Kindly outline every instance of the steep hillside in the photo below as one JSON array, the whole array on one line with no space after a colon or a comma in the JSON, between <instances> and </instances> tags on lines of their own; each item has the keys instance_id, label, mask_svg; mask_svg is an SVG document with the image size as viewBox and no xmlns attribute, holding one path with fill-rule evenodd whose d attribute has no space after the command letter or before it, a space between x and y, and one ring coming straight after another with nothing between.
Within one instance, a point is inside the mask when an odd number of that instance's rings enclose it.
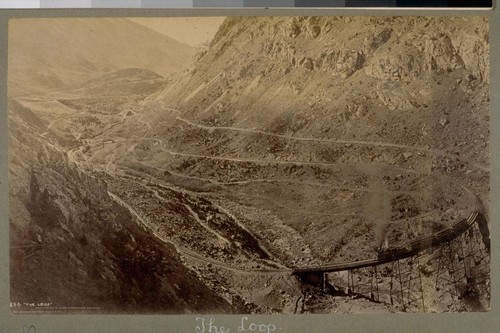
<instances>
[{"instance_id":1,"label":"steep hillside","mask_svg":"<svg viewBox=\"0 0 500 333\"><path fill-rule=\"evenodd\" d=\"M115 70L130 68L144 68L165 76L184 69L191 65L192 58L196 51L194 48L124 18L95 18L67 19L59 18L57 19L38 19L34 20L14 19L9 21L9 93L17 95L64 88L70 85L81 83L95 76Z\"/></svg>"},{"instance_id":2,"label":"steep hillside","mask_svg":"<svg viewBox=\"0 0 500 333\"><path fill-rule=\"evenodd\" d=\"M126 167L135 159L164 173L162 179L192 186L195 182L201 192L215 185L225 186L226 203L260 234L288 264L295 265L297 259L310 262L309 254L324 261L364 258L377 246L377 220L387 229L389 242L395 244L436 230L463 214L467 198L460 186L470 189L489 207L489 45L486 19L477 17L449 18L399 17L234 17L225 20L206 52L201 53L190 73L150 99L144 111L152 125L146 136L152 141L143 143L118 163ZM296 230L308 246L278 245L280 239L266 221L276 220ZM380 193L385 193L382 206L390 209L372 209ZM214 195L220 198L221 191L214 189ZM172 177L169 171L185 179ZM248 208L258 207L258 213Z\"/></svg>"},{"instance_id":3,"label":"steep hillside","mask_svg":"<svg viewBox=\"0 0 500 333\"><path fill-rule=\"evenodd\" d=\"M9 184L10 202L11 300L22 305L11 310L16 311L30 311L37 310L25 304L44 303L51 305L44 311L64 312L137 313L224 312L238 311L226 301L204 285L195 274L184 265L176 249L172 244L162 242L147 229L141 226L136 217L125 207L113 200L104 181L78 169L64 151L40 137L45 122L26 108L24 112L12 112L9 118Z\"/></svg>"},{"instance_id":4,"label":"steep hillside","mask_svg":"<svg viewBox=\"0 0 500 333\"><path fill-rule=\"evenodd\" d=\"M449 151L487 166L488 162L488 88L489 76L487 19L475 17L452 18L390 17L377 18L327 17L274 17L244 18L234 17L225 21L206 52L202 53L189 77L170 89L164 99L167 105L181 110L184 117L205 125L253 128L278 134L327 139L339 139L389 142ZM248 141L238 142L239 146L259 151L260 146L277 150L276 155L291 155L285 148L250 137Z\"/></svg>"},{"instance_id":5,"label":"steep hillside","mask_svg":"<svg viewBox=\"0 0 500 333\"><path fill-rule=\"evenodd\" d=\"M13 300L27 298L30 294L60 304L76 304L76 298L116 311L179 312L201 311L257 313L399 311L475 311L489 308L488 288L488 255L477 246L482 257L470 259L469 268L483 272L484 280L467 281L455 298L448 288L436 284L445 261L461 260L460 254L445 256L440 243L429 252L420 251L418 260L425 282L427 310L418 305L408 310L404 302L392 299L394 267L379 265L382 276L361 270L360 277L375 279L382 286L383 302L369 304L367 293L361 301L340 297L353 294L347 272L329 274L333 288L321 297L305 281L290 274L293 269L377 259L384 250L404 249L412 242L431 238L478 210L489 215L489 61L488 26L485 18L412 17L227 17L209 46L198 54L189 70L162 77L166 65L159 61L157 70L138 63L134 47L123 59L112 63L103 55L103 45L70 61L80 72L69 87L67 61L51 65L41 78L51 71L60 82L41 86L65 84L65 88L28 96L9 96L9 173L13 275L19 283L12 286ZM65 288L42 290L37 286L53 278ZM104 35L110 44L119 43L121 30ZM53 58L50 44L42 46L41 54ZM103 67L81 70L88 61ZM82 293L87 286L96 286L94 295ZM471 295L477 304L472 306L463 300ZM33 271L43 272L38 280L30 278ZM460 239L466 244L473 236L471 232ZM120 18L113 29L125 23ZM467 289L476 283L478 290Z\"/></svg>"}]
</instances>

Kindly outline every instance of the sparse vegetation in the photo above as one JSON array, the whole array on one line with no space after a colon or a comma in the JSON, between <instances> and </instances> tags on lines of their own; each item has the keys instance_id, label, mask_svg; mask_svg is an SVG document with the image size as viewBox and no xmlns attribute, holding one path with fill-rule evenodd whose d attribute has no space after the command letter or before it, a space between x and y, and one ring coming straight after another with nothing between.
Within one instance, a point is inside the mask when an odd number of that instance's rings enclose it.
<instances>
[{"instance_id":1,"label":"sparse vegetation","mask_svg":"<svg viewBox=\"0 0 500 333\"><path fill-rule=\"evenodd\" d=\"M11 278L12 300L43 300L66 306L99 306L103 312L247 312L258 313L291 312L301 292L299 283L289 276L289 268L371 259L384 242L403 249L409 241L440 232L468 214L475 204L469 193L476 194L487 208L489 204L489 92L487 24L483 18L422 18L290 17L231 18L224 22L208 48L197 57L192 69L164 78L148 69L132 68L95 73L95 77L78 87L29 97L12 96L9 105L9 179L11 207ZM341 308L334 297L315 295L303 303L318 312L355 312L360 309L394 310L390 303L366 305L362 300L352 300L353 309ZM476 296L485 288L468 284L460 288L463 301L441 300L443 293L433 293L436 312L482 306L487 301ZM421 272L429 279L437 263L431 261ZM388 278L392 272L385 266L382 276Z\"/></svg>"}]
</instances>

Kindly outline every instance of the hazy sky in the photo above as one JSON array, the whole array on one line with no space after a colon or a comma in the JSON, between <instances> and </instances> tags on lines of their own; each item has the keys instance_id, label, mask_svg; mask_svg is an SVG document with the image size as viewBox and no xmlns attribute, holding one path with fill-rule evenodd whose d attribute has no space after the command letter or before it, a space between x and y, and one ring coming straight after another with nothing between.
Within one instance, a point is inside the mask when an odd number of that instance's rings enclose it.
<instances>
[{"instance_id":1,"label":"hazy sky","mask_svg":"<svg viewBox=\"0 0 500 333\"><path fill-rule=\"evenodd\" d=\"M156 31L169 36L179 41L192 46L196 46L212 39L225 17L198 17L194 18L186 17L169 17L167 18L129 18L135 22L150 28Z\"/></svg>"}]
</instances>

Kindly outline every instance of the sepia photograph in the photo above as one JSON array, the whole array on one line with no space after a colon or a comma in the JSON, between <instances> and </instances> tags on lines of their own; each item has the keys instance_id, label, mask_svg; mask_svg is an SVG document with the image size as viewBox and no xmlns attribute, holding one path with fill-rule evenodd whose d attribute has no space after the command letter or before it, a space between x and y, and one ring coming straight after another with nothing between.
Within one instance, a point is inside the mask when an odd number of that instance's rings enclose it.
<instances>
[{"instance_id":1,"label":"sepia photograph","mask_svg":"<svg viewBox=\"0 0 500 333\"><path fill-rule=\"evenodd\" d=\"M15 314L327 314L490 312L490 66L488 17L479 16L232 16L218 17L10 18L8 25L8 146L10 311Z\"/></svg>"}]
</instances>

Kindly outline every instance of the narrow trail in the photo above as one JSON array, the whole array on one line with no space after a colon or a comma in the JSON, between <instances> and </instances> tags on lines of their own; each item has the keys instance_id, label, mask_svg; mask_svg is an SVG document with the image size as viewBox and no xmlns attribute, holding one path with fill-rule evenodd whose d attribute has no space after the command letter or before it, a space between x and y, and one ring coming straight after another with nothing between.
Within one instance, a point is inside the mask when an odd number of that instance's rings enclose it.
<instances>
[{"instance_id":1,"label":"narrow trail","mask_svg":"<svg viewBox=\"0 0 500 333\"><path fill-rule=\"evenodd\" d=\"M374 190L366 187L353 187L345 185L336 185L325 182L321 183L308 181L301 181L290 179L268 179L264 178L244 180L224 181L215 180L215 179L189 175L177 172L150 164L138 161L136 163L164 172L170 173L172 175L177 177L195 180L221 186L229 187L247 185L257 183L265 183L269 184L276 183L292 184L301 186L322 187L340 191L364 192L373 194ZM418 184L412 184L412 190L391 190L390 193L403 194L410 194L414 195Z\"/></svg>"},{"instance_id":2,"label":"narrow trail","mask_svg":"<svg viewBox=\"0 0 500 333\"><path fill-rule=\"evenodd\" d=\"M273 256L267 248L261 245L261 243L257 236L244 225L239 219L226 209L221 206L214 203L214 206L222 212L228 216L242 229L248 233L254 238L257 239L259 248L270 258L274 257ZM280 263L276 263L274 264L278 264Z\"/></svg>"},{"instance_id":3,"label":"narrow trail","mask_svg":"<svg viewBox=\"0 0 500 333\"><path fill-rule=\"evenodd\" d=\"M398 250L397 256L380 260L373 261L373 260L343 263L335 266L325 265L310 267L304 267L293 269L261 269L239 268L214 259L205 257L170 240L165 239L149 227L149 223L132 207L126 202L114 193L108 191L109 196L116 202L127 209L135 216L142 227L149 231L162 242L171 244L177 249L179 253L192 258L240 273L260 273L287 274L311 271L334 271L363 267L380 264L382 262L389 262L395 259L400 260L400 255L405 257L414 253L406 250ZM420 147L414 147L390 143L376 142L303 138L274 134L256 130L227 127L211 127L192 123L177 116L178 120L183 121L192 126L209 130L229 130L273 136L292 140L324 142L348 144L356 144L382 146L416 150L444 155L447 155L444 152L432 150ZM151 139L159 141L162 151L172 155L213 159L241 162L266 163L273 163L273 161L266 160L222 157L216 157L204 155L192 154L171 151L163 147L163 142L159 139ZM274 163L305 165L317 165L330 166L334 164L330 163L295 161L274 161ZM477 215L477 211L473 211L469 217L455 224L461 228L460 233L464 227L464 221L468 225L475 221ZM81 153L81 148L69 151L65 151L71 161L75 163L78 169L82 167L76 160L74 155L77 151ZM46 140L43 133L38 135L44 142L61 152L61 148L55 146ZM456 234L453 228L445 229L445 233L450 233ZM411 242L420 246L424 239ZM436 241L440 242L443 236L437 235ZM484 171L490 172L487 168L479 166ZM86 157L82 157L86 162ZM448 234L443 234L448 238Z\"/></svg>"},{"instance_id":4,"label":"narrow trail","mask_svg":"<svg viewBox=\"0 0 500 333\"><path fill-rule=\"evenodd\" d=\"M267 164L297 165L307 165L329 167L335 166L338 167L339 165L338 163L318 162L309 161L291 160L275 160L259 159L249 158L227 157L209 155L185 153L171 150L166 148L162 144L161 150L170 155L175 156L180 156L194 158L199 158L213 160L227 161L244 163ZM407 172L419 173L415 170L403 169Z\"/></svg>"},{"instance_id":5,"label":"narrow trail","mask_svg":"<svg viewBox=\"0 0 500 333\"><path fill-rule=\"evenodd\" d=\"M439 150L416 146L410 146L401 144L385 142L375 141L351 140L327 139L308 137L300 137L278 134L255 129L251 129L227 126L209 126L195 123L178 115L176 119L190 126L209 131L222 130L239 132L243 133L256 134L273 137L290 140L308 142L317 142L337 144L349 144L362 145L377 146L395 148L410 150L429 153L436 155L456 157L446 152ZM459 159L476 168L489 173L491 169L472 161L465 159ZM179 110L171 108L168 108L168 110L181 114Z\"/></svg>"},{"instance_id":6,"label":"narrow trail","mask_svg":"<svg viewBox=\"0 0 500 333\"><path fill-rule=\"evenodd\" d=\"M277 137L292 140L311 142L324 142L340 144L354 144L378 146L414 150L447 156L447 153L437 150L433 150L422 147L418 147L382 142L374 142L354 140L338 140L298 137L276 134L258 130L232 127L216 127L197 124L178 116L175 119L195 127L207 130L227 130L258 134ZM136 120L149 128L140 139L147 140L154 140L159 142L162 151L172 156L179 156L191 158L201 158L205 159L244 163L274 164L289 165L306 165L328 167L339 166L339 163L318 162L312 161L290 160L275 160L250 158L230 157L217 156L202 154L196 154L181 152L166 148L162 139L156 138L151 138L145 137L151 128L151 124L141 120L142 115ZM468 162L466 162L486 172L490 172L488 168ZM167 110L180 114L179 110L171 108L165 108ZM419 171L401 168L403 170L407 172L417 173ZM133 138L129 139L125 138L119 141L124 141L133 140Z\"/></svg>"},{"instance_id":7,"label":"narrow trail","mask_svg":"<svg viewBox=\"0 0 500 333\"><path fill-rule=\"evenodd\" d=\"M325 183L305 182L290 180L276 180L260 179L238 182L220 182L212 179L193 176L173 172L169 170L147 164L142 162L137 162L148 167L151 167L157 170L168 172L178 177L183 178L192 179L226 187L228 186L237 185L239 186L254 183L252 182L271 183L280 183L291 184L322 187L342 191L348 191L366 193L374 193L375 191L369 188L354 188L346 186L338 186L330 185ZM311 211L290 206L278 201L275 197L263 195L254 195L236 192L234 195L244 198L251 199L264 200L284 209L304 214L319 216L329 216L329 217L342 215L346 213L329 213L318 211ZM395 190L389 192L399 194L410 194L415 195L415 191L409 191ZM349 216L365 216L361 213L350 213ZM206 195L212 196L215 194L207 191ZM224 210L223 208L219 206L220 210Z\"/></svg>"},{"instance_id":8,"label":"narrow trail","mask_svg":"<svg viewBox=\"0 0 500 333\"><path fill-rule=\"evenodd\" d=\"M152 232L154 236L163 242L174 246L177 250L181 254L201 261L207 263L239 273L250 274L258 273L281 274L285 274L289 275L292 273L292 269L263 269L241 268L228 264L218 260L206 257L197 252L187 248L169 239L164 238L149 227L149 222L147 221L131 206L116 194L108 190L108 195L119 204L129 210L137 219L145 230Z\"/></svg>"},{"instance_id":9,"label":"narrow trail","mask_svg":"<svg viewBox=\"0 0 500 333\"><path fill-rule=\"evenodd\" d=\"M412 249L389 249L394 252L387 251L386 256L380 258L334 264L315 265L307 264L301 267L287 268L254 268L240 267L211 258L205 257L200 253L185 247L170 239L164 238L152 228L150 223L144 218L131 206L117 195L108 191L109 197L132 213L136 218L137 223L160 241L166 244L171 244L187 263L184 263L196 269L199 262L211 265L238 274L268 274L281 277L294 275L299 276L310 272L319 273L338 271L343 271L379 265L419 254L416 249L422 249L422 245L426 245L428 240L424 238L409 243ZM241 162L292 164L301 165L314 165L331 166L335 164L330 163L295 161L276 161L208 156L169 151L163 147L163 142L159 139L146 137L150 131L151 125L136 119L148 128L141 139L148 140L156 140L161 150L175 156L184 156ZM81 164L85 163L89 170L96 166L91 165L82 151L83 145L76 150L66 151L69 160L75 163L77 168L86 173ZM429 243L433 244L436 240L436 246L443 246L445 240L467 229L457 222L458 231L453 230L455 226L446 230L444 235L433 237ZM111 158L103 170L111 176L118 176L112 165L115 156L111 156ZM267 182L267 180L259 179L228 182L219 182L223 185L245 185L252 181ZM278 135L287 139L305 141L326 141L322 139L288 137ZM382 143L375 143L375 145L411 149L415 148L392 144ZM374 144L362 141L334 141L338 143ZM189 206L185 205L200 225L204 224ZM41 139L61 152L61 147L56 147L45 140L44 136L40 135ZM467 222L474 221L476 217L469 217ZM486 168L479 166L481 170L489 172ZM75 154L81 154L81 158L77 158ZM232 128L230 129L222 128L226 130L237 130Z\"/></svg>"},{"instance_id":10,"label":"narrow trail","mask_svg":"<svg viewBox=\"0 0 500 333\"><path fill-rule=\"evenodd\" d=\"M143 121L142 118L145 115L143 114L142 114L138 117L137 121L142 124L144 124L147 128L147 129L143 135L142 138L145 138L149 132L150 132L152 127L150 123L148 122Z\"/></svg>"},{"instance_id":11,"label":"narrow trail","mask_svg":"<svg viewBox=\"0 0 500 333\"><path fill-rule=\"evenodd\" d=\"M243 273L252 273L291 274L292 270L288 268L278 269L259 269L241 268L225 263L221 261L206 257L197 252L187 248L171 240L165 239L151 228L149 222L140 215L135 209L116 194L108 190L108 195L116 202L127 209L137 218L144 230L152 232L154 236L163 242L171 244L176 248L178 252L191 258L236 272ZM223 237L213 230L204 225L195 212L187 205L185 205L199 224L204 227L208 228L207 230L215 235L223 244L230 245L230 241ZM76 160L74 153L81 153L80 147L67 151L68 159L72 162L81 170L81 165ZM112 177L116 177L115 176L108 167L112 160L109 160L104 171ZM153 191L159 199L164 199L155 191ZM261 246L264 251L269 254L269 252ZM82 156L82 158L87 162L86 158ZM144 184L140 183L141 185L145 186ZM82 172L86 172L83 169Z\"/></svg>"},{"instance_id":12,"label":"narrow trail","mask_svg":"<svg viewBox=\"0 0 500 333\"><path fill-rule=\"evenodd\" d=\"M215 203L212 203L213 206L228 217L237 225L253 237L258 241L258 246L263 252L267 254L270 259L274 257L270 251L266 247L262 245L260 241L256 235L251 231L235 216L230 212L221 206ZM201 220L196 212L195 213L189 205L185 204L184 205L190 213L196 220L198 224L199 224L217 237L221 243L230 246L231 242L226 238L221 235L216 231L210 228L205 222ZM156 197L162 201L165 201L165 199L157 190L146 185L141 183L140 185L144 187L145 189L153 192ZM163 184L155 183L154 185L168 190L177 191L177 190L169 186ZM266 260L274 265L278 265L283 266L278 262L274 262ZM191 193L191 191L186 191L187 193ZM282 267L286 268L285 266Z\"/></svg>"},{"instance_id":13,"label":"narrow trail","mask_svg":"<svg viewBox=\"0 0 500 333\"><path fill-rule=\"evenodd\" d=\"M39 136L43 137L46 137L49 133L49 132L56 123L61 120L66 119L66 117L62 117L54 120L46 127L45 132L44 132Z\"/></svg>"}]
</instances>

